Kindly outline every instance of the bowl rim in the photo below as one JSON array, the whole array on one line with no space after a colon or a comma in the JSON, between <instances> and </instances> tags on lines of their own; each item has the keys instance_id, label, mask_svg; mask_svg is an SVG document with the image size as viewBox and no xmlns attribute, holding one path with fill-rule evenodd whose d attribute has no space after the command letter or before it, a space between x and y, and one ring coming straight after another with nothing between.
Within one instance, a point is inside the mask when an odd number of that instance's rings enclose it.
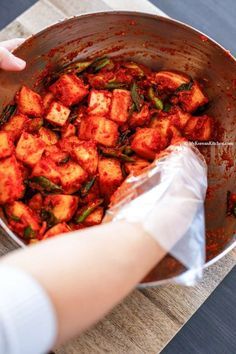
<instances>
[{"instance_id":1,"label":"bowl rim","mask_svg":"<svg viewBox=\"0 0 236 354\"><path fill-rule=\"evenodd\" d=\"M236 63L236 59L229 50L225 48L219 43L208 35L192 26L181 21L172 18L145 12L135 11L119 11L112 10L110 11L105 11L89 12L74 16L67 17L52 24L48 26L43 27L40 31L27 37L25 41L11 52L16 53L20 49L26 44L27 44L32 40L47 32L49 29L54 28L60 27L60 25L67 23L67 22L82 18L85 18L93 16L97 16L101 17L107 15L123 15L128 16L130 15L138 17L143 17L155 19L160 21L167 22L174 24L192 31L207 38L209 42L220 49L235 63Z\"/></svg>"},{"instance_id":2,"label":"bowl rim","mask_svg":"<svg viewBox=\"0 0 236 354\"><path fill-rule=\"evenodd\" d=\"M79 15L67 17L54 23L50 25L45 27L35 34L30 35L24 42L12 51L16 55L18 51L33 40L46 33L50 29L56 28L62 25L78 19L85 19L94 16L100 17L117 15L142 17L145 18L150 18L158 21L171 23L192 32L197 35L204 36L210 44L217 48L236 64L236 58L232 55L230 51L225 48L219 43L208 35L192 26L181 21L172 18L154 14L150 13L135 11L98 11L93 13L89 12ZM232 243L230 244L222 251L219 254L208 261L200 268L193 271L200 271L205 269L212 265L223 257L231 251L236 247L236 240L234 240L236 234L234 234ZM177 283L185 272L173 277L155 281L142 283L139 283L137 287L139 288L150 287L155 287L161 285L167 284L172 280ZM4 229L11 238L21 247L27 247L8 227L4 220L0 219L0 227Z\"/></svg>"}]
</instances>

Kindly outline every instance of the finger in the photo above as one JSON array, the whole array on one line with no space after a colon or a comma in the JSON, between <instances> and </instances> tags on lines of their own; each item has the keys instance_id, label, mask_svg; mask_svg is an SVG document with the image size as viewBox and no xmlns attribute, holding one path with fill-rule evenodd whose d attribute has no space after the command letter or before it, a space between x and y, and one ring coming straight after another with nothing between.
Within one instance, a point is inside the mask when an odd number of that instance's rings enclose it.
<instances>
[{"instance_id":1,"label":"finger","mask_svg":"<svg viewBox=\"0 0 236 354\"><path fill-rule=\"evenodd\" d=\"M15 49L25 41L25 39L23 38L15 38L13 39L0 42L0 47L3 47L9 50L10 51L14 50Z\"/></svg>"},{"instance_id":2,"label":"finger","mask_svg":"<svg viewBox=\"0 0 236 354\"><path fill-rule=\"evenodd\" d=\"M23 60L15 56L5 48L1 47L0 48L0 68L4 70L11 71L20 71L24 69L26 65L26 62Z\"/></svg>"}]
</instances>

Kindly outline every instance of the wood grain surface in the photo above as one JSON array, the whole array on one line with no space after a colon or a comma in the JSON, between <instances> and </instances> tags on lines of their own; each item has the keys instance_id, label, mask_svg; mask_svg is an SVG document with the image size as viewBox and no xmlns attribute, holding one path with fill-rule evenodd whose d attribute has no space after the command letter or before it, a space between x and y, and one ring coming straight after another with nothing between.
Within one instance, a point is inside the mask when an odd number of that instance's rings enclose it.
<instances>
[{"instance_id":1,"label":"wood grain surface","mask_svg":"<svg viewBox=\"0 0 236 354\"><path fill-rule=\"evenodd\" d=\"M145 353L152 354L160 352L163 348L199 307L236 263L236 249L216 264L206 270L202 281L195 288L189 288L171 285L151 289L135 290L106 317L90 330L57 350L56 354L75 354L80 353L84 354L99 353L137 354ZM40 30L48 25L66 17L86 12L117 9L146 11L151 13L162 14L157 8L145 0L139 1L93 0L88 2L73 0L40 0L0 32L0 40L17 36L27 36ZM14 249L14 244L0 234L0 254L2 255Z\"/></svg>"}]
</instances>

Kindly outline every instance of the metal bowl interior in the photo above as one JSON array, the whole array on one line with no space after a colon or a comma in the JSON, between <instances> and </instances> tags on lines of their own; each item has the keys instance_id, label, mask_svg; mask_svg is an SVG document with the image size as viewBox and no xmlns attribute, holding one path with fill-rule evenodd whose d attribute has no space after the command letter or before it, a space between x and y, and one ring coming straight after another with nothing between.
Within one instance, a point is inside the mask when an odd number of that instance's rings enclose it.
<instances>
[{"instance_id":1,"label":"metal bowl interior","mask_svg":"<svg viewBox=\"0 0 236 354\"><path fill-rule=\"evenodd\" d=\"M228 190L235 190L235 176L236 168L235 164L236 108L235 104L236 96L236 63L233 57L219 45L201 33L188 26L173 20L147 14L131 12L110 12L104 13L90 14L71 18L47 28L29 39L14 52L27 61L27 68L21 73L12 73L0 71L0 110L11 100L23 83L37 90L42 88L42 79L51 72L56 70L66 63L83 58L107 55L136 61L147 65L155 70L167 69L183 71L202 82L211 101L210 107L207 112L216 119L217 141L225 144L204 146L200 148L208 163L209 190L205 204L207 244L207 262L218 259L235 245L235 239L236 219L226 215L226 195ZM169 255L142 281L147 285L158 284L177 276L184 272L184 267Z\"/></svg>"}]
</instances>

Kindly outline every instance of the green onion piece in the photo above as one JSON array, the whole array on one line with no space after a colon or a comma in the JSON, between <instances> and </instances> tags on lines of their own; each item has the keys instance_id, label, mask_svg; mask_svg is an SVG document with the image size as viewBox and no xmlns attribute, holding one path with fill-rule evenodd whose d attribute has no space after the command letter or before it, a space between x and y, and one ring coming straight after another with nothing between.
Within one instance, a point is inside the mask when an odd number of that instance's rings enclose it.
<instances>
[{"instance_id":1,"label":"green onion piece","mask_svg":"<svg viewBox=\"0 0 236 354\"><path fill-rule=\"evenodd\" d=\"M195 110L194 115L198 115L197 116L204 114L207 109L209 109L212 103L213 102L208 101L210 102L208 102L205 104L199 107Z\"/></svg>"},{"instance_id":2,"label":"green onion piece","mask_svg":"<svg viewBox=\"0 0 236 354\"><path fill-rule=\"evenodd\" d=\"M36 132L42 127L44 122L43 119L44 118L32 118L30 122L29 123L29 128L31 132Z\"/></svg>"},{"instance_id":3,"label":"green onion piece","mask_svg":"<svg viewBox=\"0 0 236 354\"><path fill-rule=\"evenodd\" d=\"M87 195L93 186L96 180L97 176L94 176L93 178L82 186L80 190L80 196L83 198Z\"/></svg>"},{"instance_id":4,"label":"green onion piece","mask_svg":"<svg viewBox=\"0 0 236 354\"><path fill-rule=\"evenodd\" d=\"M142 69L137 63L133 62L126 62L122 65L125 67L132 70L136 71L136 72L139 77L143 77L144 75L144 71Z\"/></svg>"},{"instance_id":5,"label":"green onion piece","mask_svg":"<svg viewBox=\"0 0 236 354\"><path fill-rule=\"evenodd\" d=\"M163 104L162 100L158 98L155 94L153 87L150 87L148 90L148 98L152 101L154 105L157 109L162 110L163 108Z\"/></svg>"},{"instance_id":6,"label":"green onion piece","mask_svg":"<svg viewBox=\"0 0 236 354\"><path fill-rule=\"evenodd\" d=\"M30 227L32 226L27 226L24 230L24 238L29 239L31 239L35 237L36 235L35 231Z\"/></svg>"},{"instance_id":7,"label":"green onion piece","mask_svg":"<svg viewBox=\"0 0 236 354\"><path fill-rule=\"evenodd\" d=\"M91 66L94 72L95 73L99 71L106 66L112 64L112 62L110 58L106 57L98 59L96 59L91 65Z\"/></svg>"},{"instance_id":8,"label":"green onion piece","mask_svg":"<svg viewBox=\"0 0 236 354\"><path fill-rule=\"evenodd\" d=\"M55 73L51 73L50 75L48 74L44 77L42 79L42 83L44 87L48 87L49 86L58 79L59 75Z\"/></svg>"},{"instance_id":9,"label":"green onion piece","mask_svg":"<svg viewBox=\"0 0 236 354\"><path fill-rule=\"evenodd\" d=\"M65 157L58 162L59 165L62 165L68 162L70 158L69 154L68 156Z\"/></svg>"},{"instance_id":10,"label":"green onion piece","mask_svg":"<svg viewBox=\"0 0 236 354\"><path fill-rule=\"evenodd\" d=\"M175 93L177 93L183 91L187 91L191 90L191 89L193 85L193 81L189 81L191 82L181 84L175 91Z\"/></svg>"},{"instance_id":11,"label":"green onion piece","mask_svg":"<svg viewBox=\"0 0 236 354\"><path fill-rule=\"evenodd\" d=\"M77 61L71 64L64 66L59 70L56 72L51 73L51 74L44 77L42 81L44 86L46 87L48 86L59 78L60 75L64 74L68 74L72 72L73 72L77 75L79 74L88 68L93 62L92 60L88 61Z\"/></svg>"},{"instance_id":12,"label":"green onion piece","mask_svg":"<svg viewBox=\"0 0 236 354\"><path fill-rule=\"evenodd\" d=\"M163 111L166 112L166 113L170 111L171 107L172 107L170 103L166 103L164 106Z\"/></svg>"},{"instance_id":13,"label":"green onion piece","mask_svg":"<svg viewBox=\"0 0 236 354\"><path fill-rule=\"evenodd\" d=\"M105 86L106 89L113 89L122 88L126 86L126 84L125 83L121 83L116 81L111 81L105 84Z\"/></svg>"},{"instance_id":14,"label":"green onion piece","mask_svg":"<svg viewBox=\"0 0 236 354\"><path fill-rule=\"evenodd\" d=\"M139 112L140 112L143 102L142 98L139 93L138 91L138 87L136 83L134 82L131 87L131 95L133 102L135 105L136 110Z\"/></svg>"},{"instance_id":15,"label":"green onion piece","mask_svg":"<svg viewBox=\"0 0 236 354\"><path fill-rule=\"evenodd\" d=\"M47 225L49 228L55 225L58 221L57 219L52 212L52 211L46 209L42 209L40 214L42 219L42 220L47 222Z\"/></svg>"},{"instance_id":16,"label":"green onion piece","mask_svg":"<svg viewBox=\"0 0 236 354\"><path fill-rule=\"evenodd\" d=\"M152 101L155 97L155 95L153 87L150 87L148 90L148 98Z\"/></svg>"},{"instance_id":17,"label":"green onion piece","mask_svg":"<svg viewBox=\"0 0 236 354\"><path fill-rule=\"evenodd\" d=\"M57 133L61 132L61 127L55 126L53 126L49 125L49 129Z\"/></svg>"},{"instance_id":18,"label":"green onion piece","mask_svg":"<svg viewBox=\"0 0 236 354\"><path fill-rule=\"evenodd\" d=\"M100 148L100 152L106 157L113 157L121 160L125 162L133 162L134 160L134 159L121 152L122 151L111 148Z\"/></svg>"},{"instance_id":19,"label":"green onion piece","mask_svg":"<svg viewBox=\"0 0 236 354\"><path fill-rule=\"evenodd\" d=\"M124 131L120 134L118 144L121 145L122 145L127 142L128 138L128 137L131 132L128 128L127 130Z\"/></svg>"},{"instance_id":20,"label":"green onion piece","mask_svg":"<svg viewBox=\"0 0 236 354\"><path fill-rule=\"evenodd\" d=\"M153 101L154 104L157 109L162 110L163 108L163 104L162 100L157 97L155 97Z\"/></svg>"},{"instance_id":21,"label":"green onion piece","mask_svg":"<svg viewBox=\"0 0 236 354\"><path fill-rule=\"evenodd\" d=\"M76 112L72 112L69 117L69 119L68 119L70 123L74 123L74 122L78 116L78 112L74 111Z\"/></svg>"},{"instance_id":22,"label":"green onion piece","mask_svg":"<svg viewBox=\"0 0 236 354\"><path fill-rule=\"evenodd\" d=\"M82 72L88 68L93 62L93 61L89 60L91 61L78 61L71 64L67 66L62 68L59 72L59 74L64 74L73 72L77 74L81 73Z\"/></svg>"},{"instance_id":23,"label":"green onion piece","mask_svg":"<svg viewBox=\"0 0 236 354\"><path fill-rule=\"evenodd\" d=\"M92 61L84 61L82 62L77 62L75 65L75 70L76 74L78 74L87 69L92 63Z\"/></svg>"},{"instance_id":24,"label":"green onion piece","mask_svg":"<svg viewBox=\"0 0 236 354\"><path fill-rule=\"evenodd\" d=\"M129 109L128 113L128 117L130 118L134 112L136 107L134 103L133 102Z\"/></svg>"},{"instance_id":25,"label":"green onion piece","mask_svg":"<svg viewBox=\"0 0 236 354\"><path fill-rule=\"evenodd\" d=\"M123 154L128 155L129 156L133 154L133 151L130 146L125 145L125 146L122 147L122 150Z\"/></svg>"},{"instance_id":26,"label":"green onion piece","mask_svg":"<svg viewBox=\"0 0 236 354\"><path fill-rule=\"evenodd\" d=\"M125 165L123 164L121 164L121 169L123 178L126 178L127 177L127 173L125 167Z\"/></svg>"},{"instance_id":27,"label":"green onion piece","mask_svg":"<svg viewBox=\"0 0 236 354\"><path fill-rule=\"evenodd\" d=\"M84 222L87 217L99 206L103 203L103 199L98 199L94 201L91 204L86 207L82 213L75 218L75 223L80 223Z\"/></svg>"},{"instance_id":28,"label":"green onion piece","mask_svg":"<svg viewBox=\"0 0 236 354\"><path fill-rule=\"evenodd\" d=\"M134 159L133 158L126 155L127 154L122 154L122 152L119 157L122 161L127 162L134 162Z\"/></svg>"},{"instance_id":29,"label":"green onion piece","mask_svg":"<svg viewBox=\"0 0 236 354\"><path fill-rule=\"evenodd\" d=\"M13 215L10 216L10 217L13 221L18 222L20 221L20 217Z\"/></svg>"},{"instance_id":30,"label":"green onion piece","mask_svg":"<svg viewBox=\"0 0 236 354\"><path fill-rule=\"evenodd\" d=\"M119 152L117 150L110 148L104 148L100 147L100 153L106 157L112 157L119 158Z\"/></svg>"},{"instance_id":31,"label":"green onion piece","mask_svg":"<svg viewBox=\"0 0 236 354\"><path fill-rule=\"evenodd\" d=\"M14 113L15 113L17 106L16 104L10 105L12 104L10 104L6 106L3 110L0 117L0 126L7 122Z\"/></svg>"},{"instance_id":32,"label":"green onion piece","mask_svg":"<svg viewBox=\"0 0 236 354\"><path fill-rule=\"evenodd\" d=\"M39 185L41 187L46 191L49 192L61 192L62 190L63 189L59 186L55 184L45 177L43 176L36 176L32 178L31 177L30 182L32 182Z\"/></svg>"}]
</instances>

